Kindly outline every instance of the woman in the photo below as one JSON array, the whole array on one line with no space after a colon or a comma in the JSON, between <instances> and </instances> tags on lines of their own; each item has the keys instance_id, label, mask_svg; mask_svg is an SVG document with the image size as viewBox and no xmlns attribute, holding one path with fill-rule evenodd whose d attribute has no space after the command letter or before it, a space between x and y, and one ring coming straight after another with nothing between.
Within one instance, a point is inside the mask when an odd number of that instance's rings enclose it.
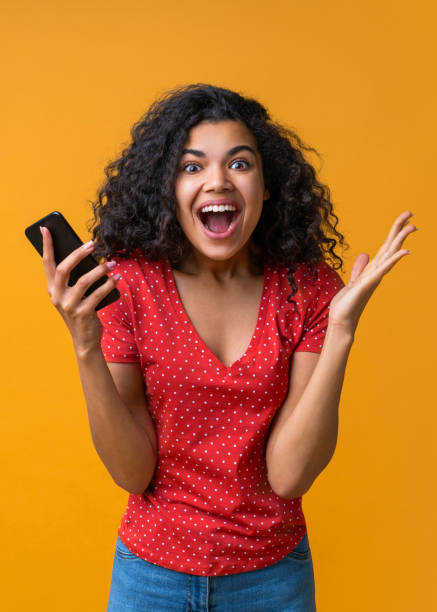
<instances>
[{"instance_id":1,"label":"woman","mask_svg":"<svg viewBox=\"0 0 437 612\"><path fill-rule=\"evenodd\" d=\"M200 84L173 90L156 102L132 130L132 142L106 170L106 181L94 205L93 239L55 267L50 232L43 228L44 263L49 293L72 335L96 450L116 483L131 494L117 537L108 611L140 610L306 611L316 610L313 566L301 498L328 463L335 450L338 427L338 406L345 368L360 315L380 280L408 251L401 248L406 236L417 228L407 223L412 213L400 214L375 259L359 254L346 287L335 269L343 265L334 248L343 243L326 185L320 183L302 151L309 150L294 133L272 122L263 105L226 89ZM70 287L67 283L70 270L89 253L108 260ZM95 305L117 284L121 299L96 313ZM109 272L109 279L89 296L81 298L93 281Z\"/></svg>"}]
</instances>

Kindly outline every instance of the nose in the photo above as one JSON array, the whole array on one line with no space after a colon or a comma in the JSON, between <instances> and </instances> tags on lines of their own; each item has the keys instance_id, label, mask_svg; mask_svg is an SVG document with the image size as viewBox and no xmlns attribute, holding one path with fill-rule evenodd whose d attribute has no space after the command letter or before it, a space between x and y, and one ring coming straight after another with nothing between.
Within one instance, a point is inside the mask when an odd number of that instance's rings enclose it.
<instances>
[{"instance_id":1,"label":"nose","mask_svg":"<svg viewBox=\"0 0 437 612\"><path fill-rule=\"evenodd\" d=\"M226 168L224 168L220 165L211 165L208 170L204 186L204 191L216 191L229 190L233 189L233 185L231 180L227 173Z\"/></svg>"}]
</instances>

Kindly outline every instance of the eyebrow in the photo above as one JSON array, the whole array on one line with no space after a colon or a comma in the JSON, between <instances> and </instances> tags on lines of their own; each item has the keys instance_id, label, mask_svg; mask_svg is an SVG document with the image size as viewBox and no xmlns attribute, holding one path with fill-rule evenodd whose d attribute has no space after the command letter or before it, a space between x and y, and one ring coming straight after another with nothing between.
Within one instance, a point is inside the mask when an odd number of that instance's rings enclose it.
<instances>
[{"instance_id":1,"label":"eyebrow","mask_svg":"<svg viewBox=\"0 0 437 612\"><path fill-rule=\"evenodd\" d=\"M227 152L227 156L231 156L243 150L246 150L250 152L256 157L256 153L254 149L248 145L239 145L232 148ZM183 149L182 155L187 154L191 154L202 158L207 157L203 151L192 149Z\"/></svg>"}]
</instances>

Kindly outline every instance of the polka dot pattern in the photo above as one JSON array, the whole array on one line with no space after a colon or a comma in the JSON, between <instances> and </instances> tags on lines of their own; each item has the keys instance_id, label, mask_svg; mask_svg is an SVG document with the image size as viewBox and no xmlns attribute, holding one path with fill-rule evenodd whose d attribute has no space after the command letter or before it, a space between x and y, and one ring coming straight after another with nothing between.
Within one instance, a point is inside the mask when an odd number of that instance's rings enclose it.
<instances>
[{"instance_id":1,"label":"polka dot pattern","mask_svg":"<svg viewBox=\"0 0 437 612\"><path fill-rule=\"evenodd\" d=\"M320 352L326 329L330 300L344 284L338 274L322 261L318 266L319 279L314 283L303 265L294 273L299 292L295 295L296 307L285 299L291 290L285 268L265 266L264 283L256 327L246 352L230 366L225 366L209 349L197 333L182 305L169 260L151 262L140 256L127 260L117 260L116 272L122 274L118 286L122 299L97 312L104 327L101 344L106 361L139 363L143 372L149 409L155 424L158 441L158 462L154 477L146 491L142 495L131 494L118 531L119 537L134 554L160 566L196 575L216 576L244 572L269 566L282 558L299 543L307 530L300 497L286 501L275 494L268 483L265 456L265 444L272 419L286 397L289 380L289 359L294 351Z\"/></svg>"}]
</instances>

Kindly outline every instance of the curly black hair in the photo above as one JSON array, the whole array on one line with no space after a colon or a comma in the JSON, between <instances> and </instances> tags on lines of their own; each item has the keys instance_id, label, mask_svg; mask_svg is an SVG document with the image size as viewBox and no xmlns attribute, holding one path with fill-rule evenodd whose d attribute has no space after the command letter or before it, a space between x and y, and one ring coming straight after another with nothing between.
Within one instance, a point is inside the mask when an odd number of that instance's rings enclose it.
<instances>
[{"instance_id":1,"label":"curly black hair","mask_svg":"<svg viewBox=\"0 0 437 612\"><path fill-rule=\"evenodd\" d=\"M260 219L252 235L250 246L251 263L260 268L264 263L279 264L286 268L292 291L289 300L297 291L293 274L298 264L307 263L312 274L317 276L316 267L319 261L328 259L334 269L343 269L343 260L335 252L337 242L345 248L349 247L342 234L337 231L338 217L334 214L328 187L317 180L314 168L304 157L303 151L318 152L301 141L294 131L272 121L266 108L257 101L230 90L208 84L198 83L169 90L153 103L143 117L132 126L131 133L132 141L122 152L120 157L107 165L104 171L106 179L97 192L97 199L92 203L94 215L88 226L96 245L94 255L98 258L128 258L140 253L152 261L167 257L176 268L189 252L191 247L176 217L177 206L174 188L182 150L191 128L203 121L215 122L233 120L243 122L255 137L262 161L265 185L271 195L264 203Z\"/></svg>"}]
</instances>

